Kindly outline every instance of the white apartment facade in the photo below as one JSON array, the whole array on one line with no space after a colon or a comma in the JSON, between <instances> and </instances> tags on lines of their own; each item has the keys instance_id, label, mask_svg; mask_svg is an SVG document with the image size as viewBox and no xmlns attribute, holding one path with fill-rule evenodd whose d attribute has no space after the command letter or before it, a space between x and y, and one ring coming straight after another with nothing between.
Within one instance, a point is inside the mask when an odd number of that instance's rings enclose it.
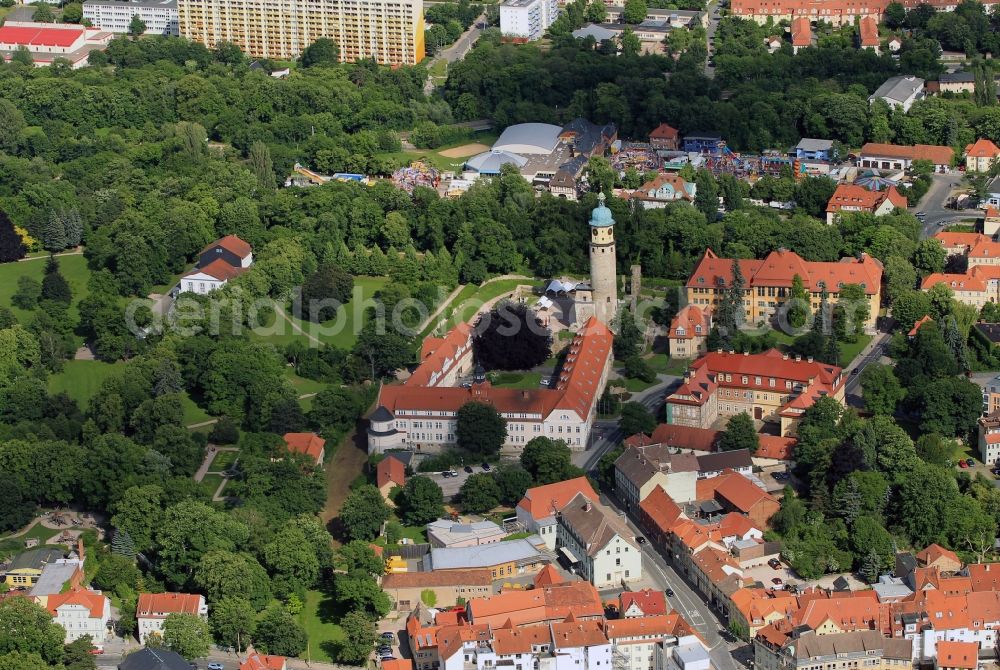
<instances>
[{"instance_id":1,"label":"white apartment facade","mask_svg":"<svg viewBox=\"0 0 1000 670\"><path fill-rule=\"evenodd\" d=\"M633 535L620 517L608 509L582 495L578 495L566 505L558 516L556 548L573 561L581 576L598 589L614 587L640 580L643 576L641 551Z\"/></svg>"},{"instance_id":2,"label":"white apartment facade","mask_svg":"<svg viewBox=\"0 0 1000 670\"><path fill-rule=\"evenodd\" d=\"M513 41L534 41L543 37L545 32L558 16L558 0L507 0L500 5L500 24L502 36Z\"/></svg>"},{"instance_id":3,"label":"white apartment facade","mask_svg":"<svg viewBox=\"0 0 1000 670\"><path fill-rule=\"evenodd\" d=\"M208 607L204 596L199 594L171 593L152 594L144 593L139 596L136 611L138 641L145 643L151 634L162 634L162 630L165 619L172 614L184 613L193 614L207 620Z\"/></svg>"},{"instance_id":4,"label":"white apartment facade","mask_svg":"<svg viewBox=\"0 0 1000 670\"><path fill-rule=\"evenodd\" d=\"M177 0L86 0L83 5L83 18L90 21L92 25L106 31L123 34L128 33L134 16L138 16L146 26L145 35L156 35L175 36L179 35L179 26Z\"/></svg>"},{"instance_id":5,"label":"white apartment facade","mask_svg":"<svg viewBox=\"0 0 1000 670\"><path fill-rule=\"evenodd\" d=\"M385 65L414 65L424 58L424 25L422 0L250 0L236 3L229 0L178 0L179 29L181 35L212 48L220 41L232 42L252 57L286 60L297 58L311 44L320 38L329 38L338 45L341 63L368 58Z\"/></svg>"},{"instance_id":6,"label":"white apartment facade","mask_svg":"<svg viewBox=\"0 0 1000 670\"><path fill-rule=\"evenodd\" d=\"M65 642L69 643L84 636L90 636L94 644L103 644L106 639L111 615L111 601L100 592L82 588L75 588L66 593L48 596L46 607L53 616L55 622L65 629Z\"/></svg>"}]
</instances>

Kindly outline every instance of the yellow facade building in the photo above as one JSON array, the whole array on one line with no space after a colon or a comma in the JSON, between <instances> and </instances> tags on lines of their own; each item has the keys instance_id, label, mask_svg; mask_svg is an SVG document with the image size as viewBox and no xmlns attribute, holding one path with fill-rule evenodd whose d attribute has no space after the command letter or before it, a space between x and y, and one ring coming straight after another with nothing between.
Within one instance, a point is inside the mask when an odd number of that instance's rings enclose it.
<instances>
[{"instance_id":1,"label":"yellow facade building","mask_svg":"<svg viewBox=\"0 0 1000 670\"><path fill-rule=\"evenodd\" d=\"M371 59L381 64L395 66L416 64L424 58L423 0L178 0L179 31L181 35L211 48L224 41L233 43L252 57L285 60L296 58L313 42L324 37L332 39L338 45L342 62Z\"/></svg>"}]
</instances>

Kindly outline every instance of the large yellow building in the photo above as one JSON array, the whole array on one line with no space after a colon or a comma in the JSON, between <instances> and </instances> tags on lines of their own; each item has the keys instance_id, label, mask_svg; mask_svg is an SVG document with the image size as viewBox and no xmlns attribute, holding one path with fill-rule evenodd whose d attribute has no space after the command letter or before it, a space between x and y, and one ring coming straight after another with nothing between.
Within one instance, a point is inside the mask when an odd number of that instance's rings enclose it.
<instances>
[{"instance_id":1,"label":"large yellow building","mask_svg":"<svg viewBox=\"0 0 1000 670\"><path fill-rule=\"evenodd\" d=\"M803 287L810 297L810 306L813 314L819 309L824 288L831 306L837 304L844 286L857 285L862 288L868 302L868 317L864 326L866 330L874 330L881 300L882 263L865 253L860 258L846 257L837 262L816 262L806 261L793 251L778 249L762 260L739 259L738 263L744 279L744 306L746 323L753 325L769 322L789 296L795 275L803 281ZM720 258L709 248L686 283L687 303L714 313L722 298L728 293L732 280L732 260Z\"/></svg>"},{"instance_id":2,"label":"large yellow building","mask_svg":"<svg viewBox=\"0 0 1000 670\"><path fill-rule=\"evenodd\" d=\"M224 41L231 42L253 57L287 60L297 57L318 38L330 38L338 45L343 63L370 58L381 64L396 66L417 64L424 58L423 0L178 0L179 29L181 35L210 47Z\"/></svg>"}]
</instances>

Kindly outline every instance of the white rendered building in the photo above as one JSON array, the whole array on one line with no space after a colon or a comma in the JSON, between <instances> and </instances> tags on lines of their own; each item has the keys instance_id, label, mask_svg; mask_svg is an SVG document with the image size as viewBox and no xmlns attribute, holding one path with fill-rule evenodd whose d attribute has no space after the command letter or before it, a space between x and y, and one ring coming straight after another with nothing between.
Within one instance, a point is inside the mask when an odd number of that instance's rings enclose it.
<instances>
[{"instance_id":1,"label":"white rendered building","mask_svg":"<svg viewBox=\"0 0 1000 670\"><path fill-rule=\"evenodd\" d=\"M502 37L517 41L534 41L543 37L545 32L558 16L558 0L507 0L500 5L500 24Z\"/></svg>"},{"instance_id":2,"label":"white rendered building","mask_svg":"<svg viewBox=\"0 0 1000 670\"><path fill-rule=\"evenodd\" d=\"M205 597L199 594L169 593L158 594L142 593L139 597L136 610L137 632L140 642L145 643L150 634L161 634L164 621L170 614L181 613L195 614L207 620L208 609Z\"/></svg>"},{"instance_id":3,"label":"white rendered building","mask_svg":"<svg viewBox=\"0 0 1000 670\"><path fill-rule=\"evenodd\" d=\"M578 494L558 514L557 548L578 567L579 574L599 589L613 587L642 579L642 555L634 536L620 517L607 508Z\"/></svg>"},{"instance_id":4,"label":"white rendered building","mask_svg":"<svg viewBox=\"0 0 1000 670\"><path fill-rule=\"evenodd\" d=\"M76 587L65 593L47 596L46 607L54 617L54 621L66 630L65 642L69 643L81 637L89 635L95 644L102 644L106 639L111 612L111 604L109 598L97 591Z\"/></svg>"},{"instance_id":5,"label":"white rendered building","mask_svg":"<svg viewBox=\"0 0 1000 670\"><path fill-rule=\"evenodd\" d=\"M83 5L83 18L90 21L92 25L106 31L124 34L129 32L133 17L138 15L146 27L145 34L175 36L179 35L177 0L86 0Z\"/></svg>"}]
</instances>

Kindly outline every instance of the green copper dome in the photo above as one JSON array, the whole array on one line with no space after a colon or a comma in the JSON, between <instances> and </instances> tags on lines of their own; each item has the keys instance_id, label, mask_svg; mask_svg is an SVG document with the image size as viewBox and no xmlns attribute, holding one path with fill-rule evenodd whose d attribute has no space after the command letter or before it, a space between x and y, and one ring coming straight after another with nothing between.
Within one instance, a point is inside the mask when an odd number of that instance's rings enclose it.
<instances>
[{"instance_id":1,"label":"green copper dome","mask_svg":"<svg viewBox=\"0 0 1000 670\"><path fill-rule=\"evenodd\" d=\"M592 227L610 227L615 225L611 210L605 206L605 195L599 192L598 199L599 205L593 210L589 224Z\"/></svg>"}]
</instances>

